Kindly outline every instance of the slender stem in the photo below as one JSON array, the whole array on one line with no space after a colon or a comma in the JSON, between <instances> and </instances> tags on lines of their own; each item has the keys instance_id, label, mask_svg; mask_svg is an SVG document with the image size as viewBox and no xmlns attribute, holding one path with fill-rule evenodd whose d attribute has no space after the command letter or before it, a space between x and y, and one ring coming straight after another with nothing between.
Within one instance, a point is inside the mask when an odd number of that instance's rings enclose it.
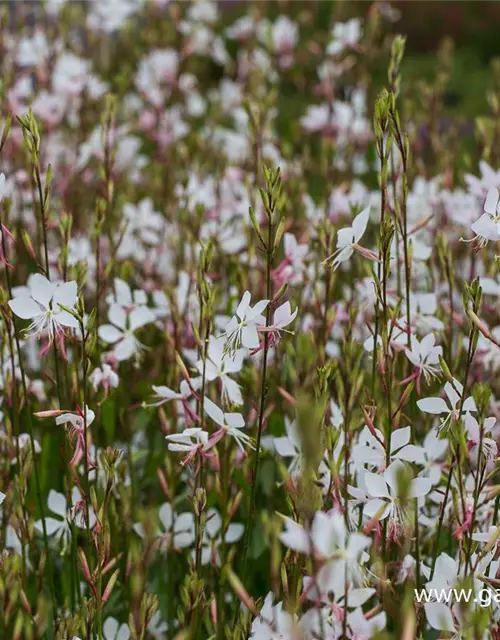
<instances>
[{"instance_id":1,"label":"slender stem","mask_svg":"<svg viewBox=\"0 0 500 640\"><path fill-rule=\"evenodd\" d=\"M267 363L269 347L269 333L265 331L264 338L264 346L261 379L259 416L253 472L251 478L251 490L249 512L245 533L243 552L243 574L246 579L249 546L251 541L255 508L256 490L261 442L264 420L264 416L265 402L267 390ZM266 327L270 326L271 312L271 276L273 252L273 224L272 215L269 216L267 247L266 280L266 297L269 301L266 311ZM271 202L270 211L273 212L273 207Z\"/></svg>"}]
</instances>

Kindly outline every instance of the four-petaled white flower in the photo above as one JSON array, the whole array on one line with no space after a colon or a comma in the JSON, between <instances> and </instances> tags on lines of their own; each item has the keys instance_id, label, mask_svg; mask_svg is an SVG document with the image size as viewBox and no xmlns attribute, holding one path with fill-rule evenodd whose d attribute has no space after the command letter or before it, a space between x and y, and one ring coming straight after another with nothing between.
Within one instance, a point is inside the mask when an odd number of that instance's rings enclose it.
<instances>
[{"instance_id":1,"label":"four-petaled white flower","mask_svg":"<svg viewBox=\"0 0 500 640\"><path fill-rule=\"evenodd\" d=\"M215 404L209 398L205 397L204 402L204 409L206 413L220 428L220 437L226 434L234 438L239 448L244 452L245 446L249 446L250 448L254 448L252 444L252 438L242 431L245 427L245 422L243 416L238 413L225 413ZM211 441L214 442L218 440L218 435L217 433L212 436Z\"/></svg>"},{"instance_id":2,"label":"four-petaled white flower","mask_svg":"<svg viewBox=\"0 0 500 640\"><path fill-rule=\"evenodd\" d=\"M243 399L239 385L229 377L229 374L238 373L241 369L243 365L243 361L247 353L245 349L238 349L230 354L224 352L224 340L221 338L216 338L212 336L209 341L206 362L201 359L196 362L196 367L201 375L205 374L205 380L210 381L220 379L222 387L222 401L230 404L239 405L243 404Z\"/></svg>"},{"instance_id":3,"label":"four-petaled white flower","mask_svg":"<svg viewBox=\"0 0 500 640\"><path fill-rule=\"evenodd\" d=\"M108 314L108 318L111 324L105 324L100 326L98 330L99 337L107 344L115 344L113 352L118 361L124 361L128 359L138 352L143 346L135 336L134 332L149 323L154 322L156 318L153 312L145 306L136 306L128 315L123 307L117 304L112 304L109 309Z\"/></svg>"},{"instance_id":4,"label":"four-petaled white flower","mask_svg":"<svg viewBox=\"0 0 500 640\"><path fill-rule=\"evenodd\" d=\"M364 482L368 495L373 498L366 503L363 513L370 518L382 519L389 518L389 535L393 538L398 538L407 519L406 509L401 500L401 476L405 468L403 461L396 460L380 475L368 471L364 472ZM424 477L416 477L410 481L406 497L408 500L422 497L428 494L431 488L431 483L429 479Z\"/></svg>"},{"instance_id":5,"label":"four-petaled white flower","mask_svg":"<svg viewBox=\"0 0 500 640\"><path fill-rule=\"evenodd\" d=\"M352 222L352 226L340 229L337 233L337 249L324 263L329 264L335 269L342 263L347 261L353 254L355 250L366 255L371 253L359 246L359 242L365 233L369 219L370 208L367 208L357 215ZM369 257L376 258L374 255Z\"/></svg>"},{"instance_id":6,"label":"four-petaled white flower","mask_svg":"<svg viewBox=\"0 0 500 640\"><path fill-rule=\"evenodd\" d=\"M14 290L14 297L8 303L13 313L23 319L32 320L26 332L38 336L47 331L50 341L62 332L64 327L75 329L79 328L78 320L70 313L61 308L60 304L69 309L73 309L77 301L77 283L73 281L60 284L50 282L47 278L39 274L35 274L28 280L28 287L21 287L17 296Z\"/></svg>"},{"instance_id":7,"label":"four-petaled white flower","mask_svg":"<svg viewBox=\"0 0 500 640\"><path fill-rule=\"evenodd\" d=\"M477 410L473 397L464 398L463 406L460 408L462 402L463 388L462 384L453 377L453 382L447 382L444 386L444 391L449 403L443 399L438 397L429 397L417 401L417 405L423 412L432 414L445 416L441 421L439 430L445 427L449 421L453 420L457 421L468 412Z\"/></svg>"},{"instance_id":8,"label":"four-petaled white flower","mask_svg":"<svg viewBox=\"0 0 500 640\"><path fill-rule=\"evenodd\" d=\"M423 373L427 383L433 377L437 376L440 370L439 356L442 356L443 351L441 346L435 346L435 337L433 333L429 333L420 342L413 334L411 337L411 350L406 350L406 355L408 359L414 366L418 370L418 374Z\"/></svg>"},{"instance_id":9,"label":"four-petaled white flower","mask_svg":"<svg viewBox=\"0 0 500 640\"><path fill-rule=\"evenodd\" d=\"M165 503L159 509L158 516L161 526L156 533L156 537L165 539L162 544L162 548L167 549L170 545L171 540L175 548L185 548L191 546L195 540L195 521L193 513L189 512L185 512L178 515L174 513L170 503ZM145 533L143 525L141 523L132 525L135 531L140 537L145 537Z\"/></svg>"},{"instance_id":10,"label":"four-petaled white flower","mask_svg":"<svg viewBox=\"0 0 500 640\"><path fill-rule=\"evenodd\" d=\"M314 517L310 532L306 531L301 525L289 518L284 518L285 530L280 536L281 542L286 546L298 552L310 555L314 553L323 563L316 576L316 583L321 592L335 591L340 589L344 583L346 574L348 582L361 583L363 579L363 565L368 558L366 551L372 544L372 539L358 532L348 532L343 515L336 511L328 513L317 511Z\"/></svg>"},{"instance_id":11,"label":"four-petaled white flower","mask_svg":"<svg viewBox=\"0 0 500 640\"><path fill-rule=\"evenodd\" d=\"M253 308L250 306L251 296L250 292L246 290L236 310L236 314L231 319L227 325L223 334L226 338L226 351L232 353L242 345L249 349L258 349L260 342L257 327L265 324L265 318L261 314L269 304L269 300L260 300Z\"/></svg>"},{"instance_id":12,"label":"four-petaled white flower","mask_svg":"<svg viewBox=\"0 0 500 640\"><path fill-rule=\"evenodd\" d=\"M490 462L497 456L497 443L493 438L488 437L495 426L497 421L496 417L489 417L484 420L482 430L475 417L468 412L464 419L464 423L467 433L467 445L472 458L476 463L480 455L483 455L486 460Z\"/></svg>"}]
</instances>

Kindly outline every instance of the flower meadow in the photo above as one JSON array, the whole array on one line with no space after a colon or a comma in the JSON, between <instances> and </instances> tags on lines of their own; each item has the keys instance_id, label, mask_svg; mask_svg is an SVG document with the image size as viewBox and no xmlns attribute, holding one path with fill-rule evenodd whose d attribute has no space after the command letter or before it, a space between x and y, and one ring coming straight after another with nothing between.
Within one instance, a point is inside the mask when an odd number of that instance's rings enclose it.
<instances>
[{"instance_id":1,"label":"flower meadow","mask_svg":"<svg viewBox=\"0 0 500 640\"><path fill-rule=\"evenodd\" d=\"M490 87L474 122L446 115L446 88L453 62L454 46L446 40L436 55L434 77L411 84L405 81L405 37L397 33L398 12L385 2L366 3L362 17L347 3L249 3L229 12L212 1L116 0L86 3L54 0L0 7L0 359L0 637L7 640L70 639L282 640L500 638L500 597L479 598L485 590L500 594L500 454L500 265L496 252L500 238L500 65L492 63ZM431 593L463 588L473 595L466 601L415 598L415 590Z\"/></svg>"}]
</instances>

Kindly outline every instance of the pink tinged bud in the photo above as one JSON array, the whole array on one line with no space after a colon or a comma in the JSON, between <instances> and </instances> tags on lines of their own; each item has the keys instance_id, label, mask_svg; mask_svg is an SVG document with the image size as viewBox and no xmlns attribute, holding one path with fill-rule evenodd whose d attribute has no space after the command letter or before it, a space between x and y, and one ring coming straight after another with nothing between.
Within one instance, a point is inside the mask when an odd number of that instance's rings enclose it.
<instances>
[{"instance_id":1,"label":"pink tinged bud","mask_svg":"<svg viewBox=\"0 0 500 640\"><path fill-rule=\"evenodd\" d=\"M210 608L210 612L211 618L215 626L216 623L217 625L217 604L215 596L211 599Z\"/></svg>"},{"instance_id":2,"label":"pink tinged bud","mask_svg":"<svg viewBox=\"0 0 500 640\"><path fill-rule=\"evenodd\" d=\"M66 412L59 410L48 410L46 411L34 412L33 416L40 418L42 418L57 417L61 415Z\"/></svg>"},{"instance_id":3,"label":"pink tinged bud","mask_svg":"<svg viewBox=\"0 0 500 640\"><path fill-rule=\"evenodd\" d=\"M159 483L165 495L169 500L171 499L171 495L168 484L162 469L158 468L157 471L157 475Z\"/></svg>"},{"instance_id":4,"label":"pink tinged bud","mask_svg":"<svg viewBox=\"0 0 500 640\"><path fill-rule=\"evenodd\" d=\"M116 570L111 577L108 583L102 596L102 602L105 604L111 594L111 592L118 578L120 570L116 568Z\"/></svg>"}]
</instances>

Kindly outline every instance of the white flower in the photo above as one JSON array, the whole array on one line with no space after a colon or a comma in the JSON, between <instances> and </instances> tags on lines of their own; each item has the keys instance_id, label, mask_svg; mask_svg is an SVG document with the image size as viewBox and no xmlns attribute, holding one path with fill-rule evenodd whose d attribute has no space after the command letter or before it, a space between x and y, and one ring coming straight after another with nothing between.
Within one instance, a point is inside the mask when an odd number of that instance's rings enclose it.
<instances>
[{"instance_id":1,"label":"white flower","mask_svg":"<svg viewBox=\"0 0 500 640\"><path fill-rule=\"evenodd\" d=\"M278 331L278 333L283 330L290 324L294 321L296 317L298 312L298 308L292 313L291 309L291 305L289 300L275 310L273 318L273 322L269 329Z\"/></svg>"},{"instance_id":2,"label":"white flower","mask_svg":"<svg viewBox=\"0 0 500 640\"><path fill-rule=\"evenodd\" d=\"M334 270L342 263L346 261L351 257L355 250L361 249L358 244L366 230L369 218L370 209L368 208L357 215L354 219L351 227L342 228L337 233L337 250L324 262L331 263Z\"/></svg>"},{"instance_id":3,"label":"white flower","mask_svg":"<svg viewBox=\"0 0 500 640\"><path fill-rule=\"evenodd\" d=\"M432 377L436 377L440 370L439 357L442 356L443 351L441 346L435 346L435 338L434 334L430 333L420 341L413 335L411 337L411 350L406 350L406 355L408 359L420 372L423 372L425 379L429 382Z\"/></svg>"},{"instance_id":4,"label":"white flower","mask_svg":"<svg viewBox=\"0 0 500 640\"><path fill-rule=\"evenodd\" d=\"M463 392L463 385L453 377L453 383L447 382L444 386L444 391L449 403L446 403L444 399L437 397L427 397L416 402L421 411L435 415L443 415L439 429L443 429L450 420L459 420L466 412L475 411L477 410L474 399L471 397L466 398L463 403L461 416L459 415L461 399Z\"/></svg>"},{"instance_id":5,"label":"white flower","mask_svg":"<svg viewBox=\"0 0 500 640\"><path fill-rule=\"evenodd\" d=\"M118 621L112 617L108 617L104 623L103 628L103 635L105 640L129 640L130 636L130 631L128 625L124 623L120 625Z\"/></svg>"},{"instance_id":6,"label":"white flower","mask_svg":"<svg viewBox=\"0 0 500 640\"><path fill-rule=\"evenodd\" d=\"M366 471L364 475L364 483L368 494L373 498L364 506L364 514L370 518L377 516L378 520L389 517L390 536L398 537L402 526L406 521L406 511L400 500L400 494L399 477L404 468L404 463L397 459L380 475ZM431 488L431 483L428 478L418 477L410 481L407 499L419 498L428 494Z\"/></svg>"},{"instance_id":7,"label":"white flower","mask_svg":"<svg viewBox=\"0 0 500 640\"><path fill-rule=\"evenodd\" d=\"M354 462L381 468L385 466L386 453L384 445L384 435L377 429L375 431L377 438L372 434L366 425L360 433L358 441L353 447L352 458ZM390 461L398 459L419 464L425 464L424 448L410 444L411 428L408 426L406 427L393 430L390 437Z\"/></svg>"},{"instance_id":8,"label":"white flower","mask_svg":"<svg viewBox=\"0 0 500 640\"><path fill-rule=\"evenodd\" d=\"M218 564L220 563L218 549L223 541L227 544L233 543L239 540L242 536L244 532L244 525L239 523L230 523L225 530L225 534L222 538L221 532L222 524L222 519L219 513L214 507L207 511L206 515L207 519L203 531L201 560L203 565L208 564L211 560Z\"/></svg>"},{"instance_id":9,"label":"white flower","mask_svg":"<svg viewBox=\"0 0 500 640\"><path fill-rule=\"evenodd\" d=\"M172 538L174 547L181 548L189 547L194 543L195 537L195 522L193 513L189 512L185 512L178 515L174 513L169 503L165 503L159 508L158 517L163 529L158 529L157 533L157 537L164 537L167 544ZM144 537L145 533L142 524L134 524L133 528L139 536Z\"/></svg>"},{"instance_id":10,"label":"white flower","mask_svg":"<svg viewBox=\"0 0 500 640\"><path fill-rule=\"evenodd\" d=\"M59 303L72 310L77 302L77 283L73 281L60 284L51 283L48 279L39 274L35 274L28 280L28 287L8 302L11 309L18 317L32 321L27 331L38 336L46 330L51 341L62 331L62 327L67 327L75 329L79 329L79 324L76 318L68 312L60 308Z\"/></svg>"},{"instance_id":11,"label":"white flower","mask_svg":"<svg viewBox=\"0 0 500 640\"><path fill-rule=\"evenodd\" d=\"M283 603L279 603L273 606L273 594L271 591L266 597L262 608L252 624L250 638L253 640L281 640L285 639L290 640L295 637L294 632L296 628L296 617L289 613L283 610Z\"/></svg>"},{"instance_id":12,"label":"white flower","mask_svg":"<svg viewBox=\"0 0 500 640\"><path fill-rule=\"evenodd\" d=\"M134 335L134 331L155 320L155 316L153 312L144 306L135 307L129 314L118 304L112 304L109 309L108 314L108 318L112 324L105 324L100 326L98 330L99 337L105 342L109 344L115 344L113 351L118 361L123 361L128 359L138 352L143 346Z\"/></svg>"},{"instance_id":13,"label":"white flower","mask_svg":"<svg viewBox=\"0 0 500 640\"><path fill-rule=\"evenodd\" d=\"M175 452L186 452L190 453L203 448L208 445L208 433L197 426L185 429L182 433L169 435L165 437L169 441L168 448L169 450Z\"/></svg>"},{"instance_id":14,"label":"white flower","mask_svg":"<svg viewBox=\"0 0 500 640\"><path fill-rule=\"evenodd\" d=\"M116 304L130 311L138 306L142 306L147 304L147 298L146 294L143 290L139 289L132 290L128 284L119 278L115 278L112 291L106 298L106 302L111 305Z\"/></svg>"},{"instance_id":15,"label":"white flower","mask_svg":"<svg viewBox=\"0 0 500 640\"><path fill-rule=\"evenodd\" d=\"M260 343L256 326L265 324L265 319L261 314L269 304L269 300L260 300L253 308L250 306L251 294L246 290L237 308L236 313L231 319L227 325L224 334L226 337L226 349L229 353L233 353L241 344L248 349L254 349L258 348Z\"/></svg>"},{"instance_id":16,"label":"white flower","mask_svg":"<svg viewBox=\"0 0 500 640\"><path fill-rule=\"evenodd\" d=\"M95 391L97 391L98 387L102 385L105 390L118 387L119 381L118 375L109 364L103 363L100 368L96 367L90 376L90 381L92 384Z\"/></svg>"},{"instance_id":17,"label":"white flower","mask_svg":"<svg viewBox=\"0 0 500 640\"><path fill-rule=\"evenodd\" d=\"M245 422L243 416L238 413L225 413L215 404L209 398L205 397L204 402L204 409L206 413L215 423L221 427L222 431L235 439L239 448L244 452L245 446L253 447L251 437L242 431L245 427Z\"/></svg>"},{"instance_id":18,"label":"white flower","mask_svg":"<svg viewBox=\"0 0 500 640\"><path fill-rule=\"evenodd\" d=\"M239 405L243 404L243 399L239 385L233 380L229 378L229 374L237 373L241 370L246 352L244 349L237 349L234 353L230 354L224 352L224 339L210 336L207 353L207 358L205 362L201 359L196 362L196 366L201 376L205 370L205 379L210 382L220 378L222 386L222 399L229 404Z\"/></svg>"},{"instance_id":19,"label":"white flower","mask_svg":"<svg viewBox=\"0 0 500 640\"><path fill-rule=\"evenodd\" d=\"M321 592L336 591L344 584L346 572L349 582L360 583L363 578L362 564L368 559L365 551L372 543L371 538L356 532L349 533L346 528L344 518L339 512L335 511L328 514L318 510L314 517L310 533L306 532L304 528L289 518L284 518L285 530L280 536L281 543L297 552L309 554L314 553L324 562L315 578Z\"/></svg>"},{"instance_id":20,"label":"white flower","mask_svg":"<svg viewBox=\"0 0 500 640\"><path fill-rule=\"evenodd\" d=\"M346 48L355 46L359 41L362 35L361 28L361 20L357 18L354 18L344 23L336 23L333 28L331 34L332 40L327 48L327 54L332 55L336 55L340 53Z\"/></svg>"},{"instance_id":21,"label":"white flower","mask_svg":"<svg viewBox=\"0 0 500 640\"><path fill-rule=\"evenodd\" d=\"M465 427L467 431L467 442L470 455L477 463L479 456L479 450L481 446L481 454L485 457L487 461L492 461L497 455L497 445L494 439L487 437L495 426L497 421L495 417L489 417L484 420L482 429L480 428L476 418L469 413L467 413L464 419Z\"/></svg>"},{"instance_id":22,"label":"white flower","mask_svg":"<svg viewBox=\"0 0 500 640\"><path fill-rule=\"evenodd\" d=\"M303 458L299 433L297 428L296 421L290 421L288 417L285 416L285 422L286 436L276 437L273 438L273 445L278 454L283 457L292 459L288 467L288 472L294 477L301 474L303 465Z\"/></svg>"},{"instance_id":23,"label":"white flower","mask_svg":"<svg viewBox=\"0 0 500 640\"><path fill-rule=\"evenodd\" d=\"M81 502L82 496L76 487L72 488L72 498L73 508L72 512L69 512L66 497L62 494L50 489L48 500L48 508L51 513L55 514L59 518L49 517L44 518L48 536L55 536L56 539L63 542L64 548L68 545L71 535L71 529L70 525L72 521L77 527L82 529L86 528L85 509L79 508L75 510L75 505ZM96 522L96 517L92 509L89 509L89 528L92 528ZM35 528L39 533L43 533L43 525L41 519L35 522Z\"/></svg>"}]
</instances>

